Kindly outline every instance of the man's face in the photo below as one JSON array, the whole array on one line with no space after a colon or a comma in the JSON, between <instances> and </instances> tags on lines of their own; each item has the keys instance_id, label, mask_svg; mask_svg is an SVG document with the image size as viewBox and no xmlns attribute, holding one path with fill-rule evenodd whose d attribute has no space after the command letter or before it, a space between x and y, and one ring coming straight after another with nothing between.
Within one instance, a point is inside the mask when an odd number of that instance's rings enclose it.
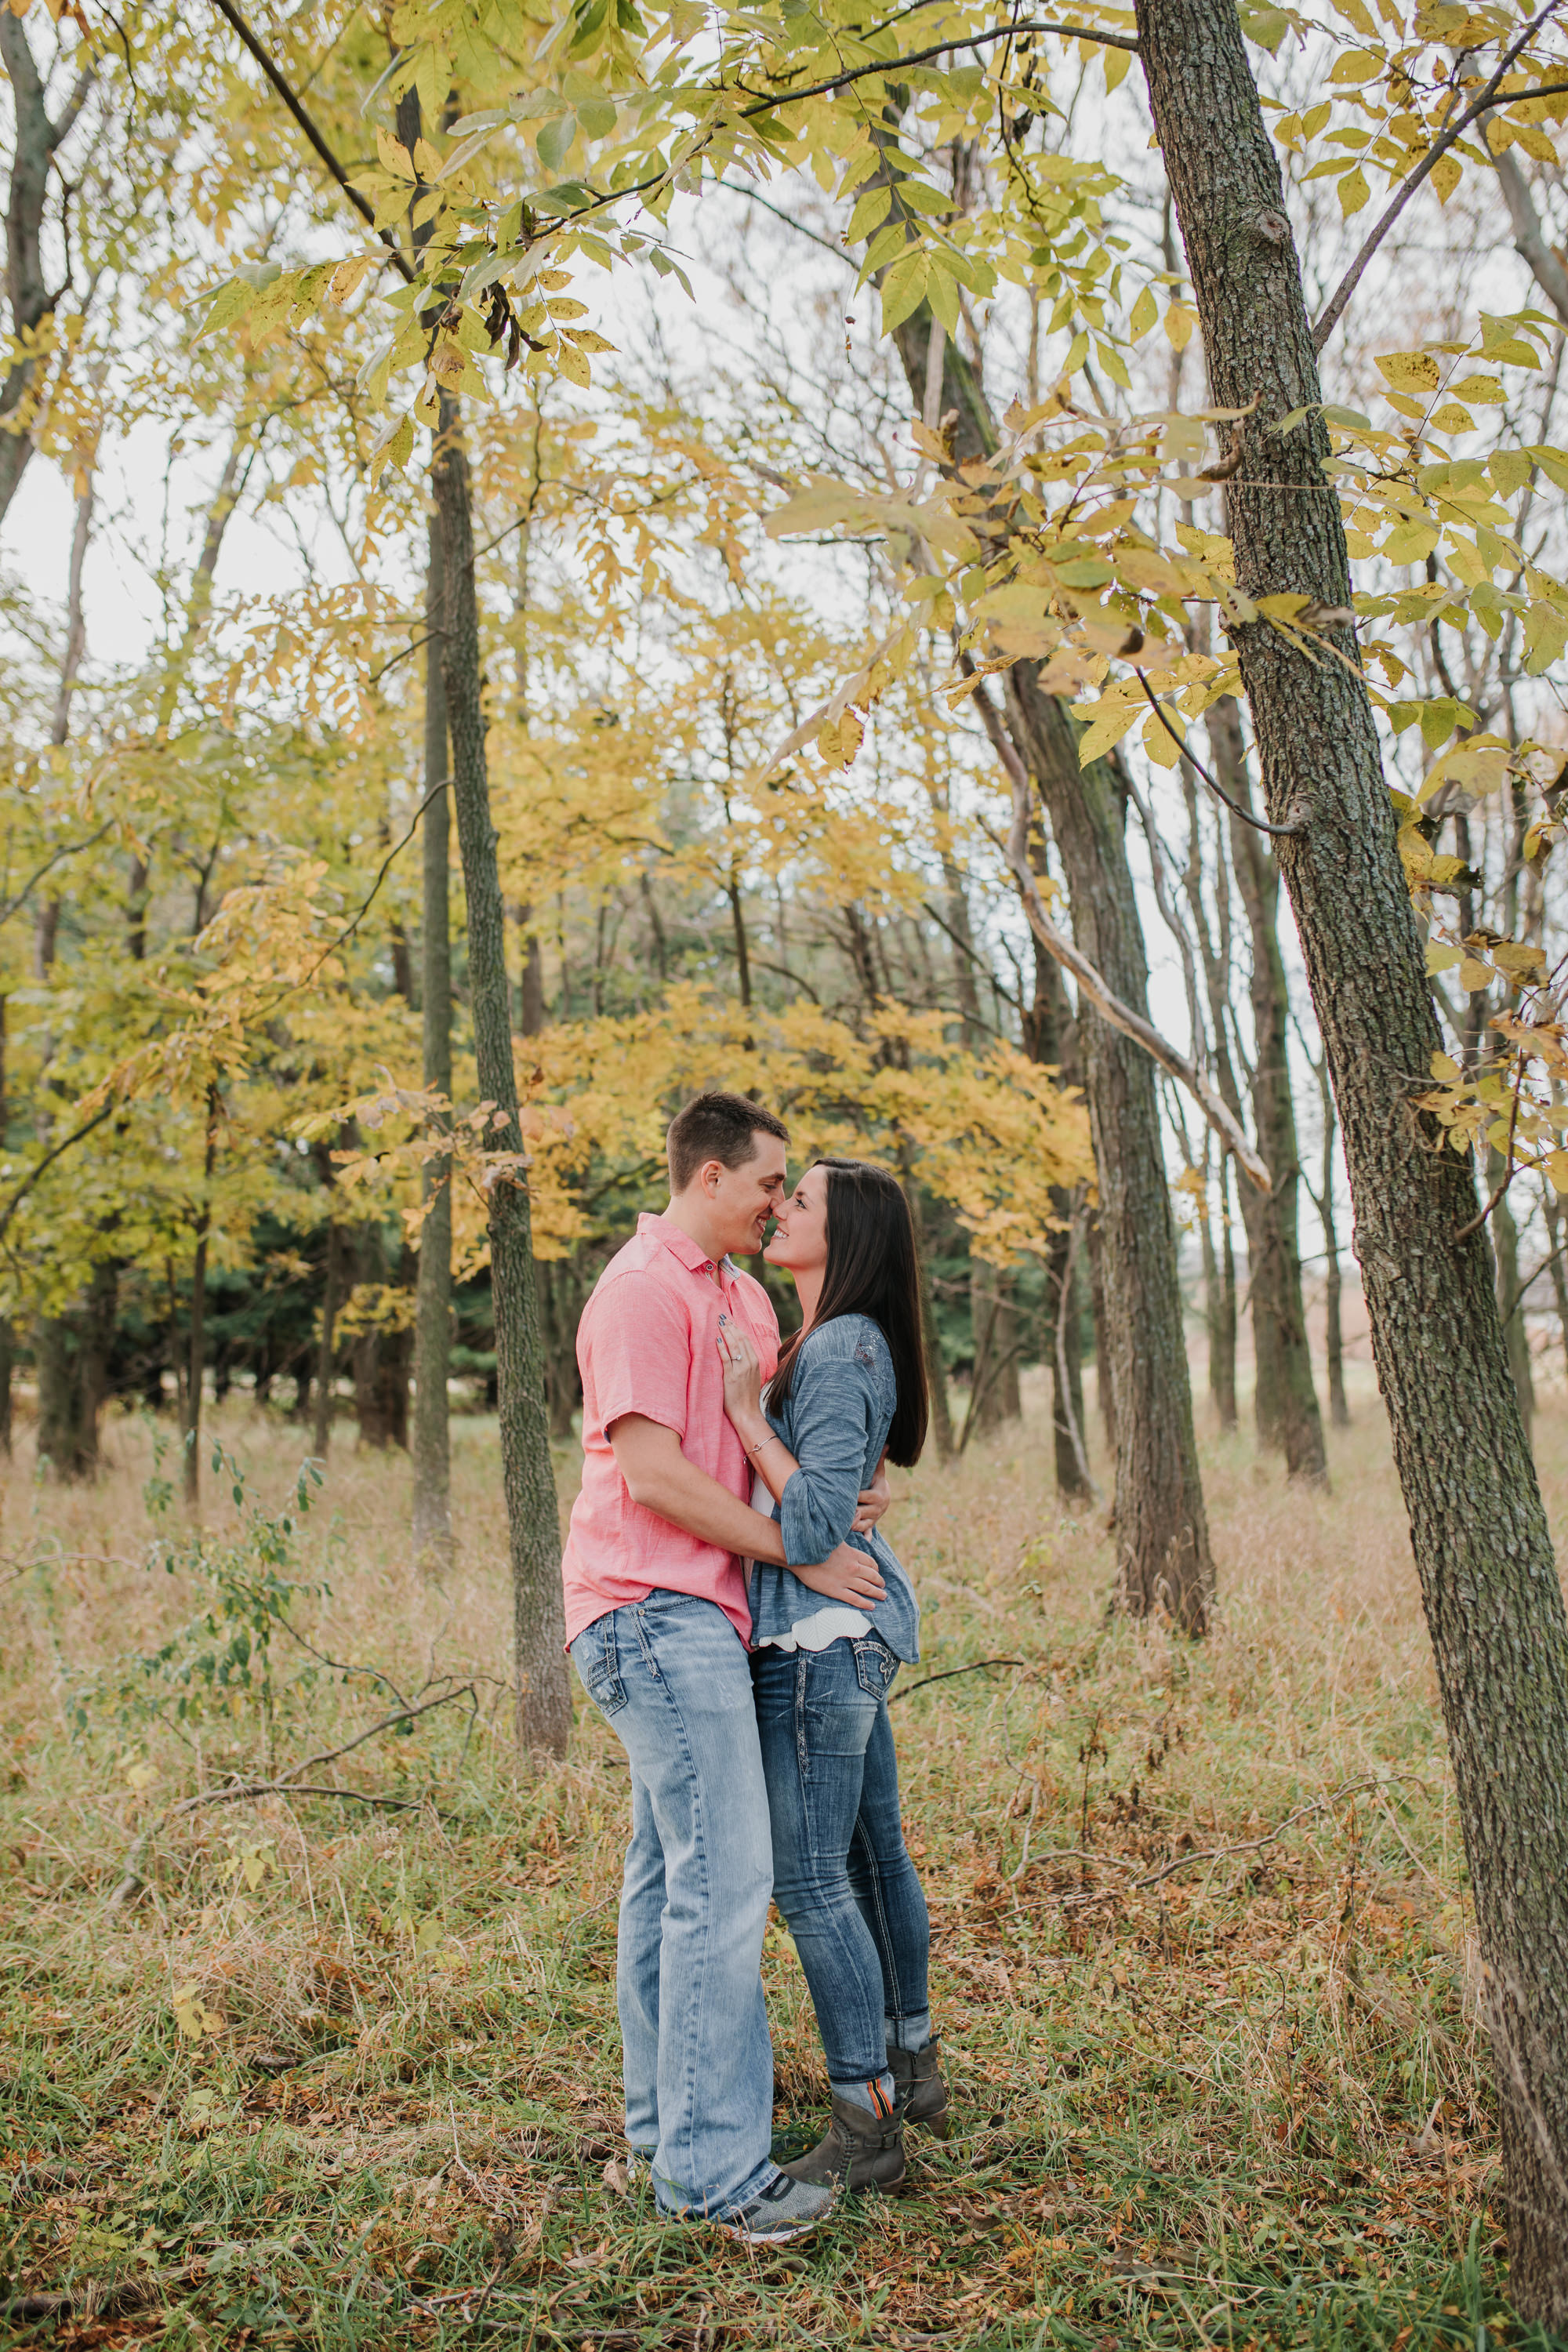
<instances>
[{"instance_id":1,"label":"man's face","mask_svg":"<svg viewBox=\"0 0 1568 2352\"><path fill-rule=\"evenodd\" d=\"M751 1255L762 1249L768 1223L784 1201L786 1153L784 1140L760 1130L754 1130L752 1156L733 1169L713 1160L703 1165L698 1179L715 1224L715 1241L724 1253Z\"/></svg>"}]
</instances>

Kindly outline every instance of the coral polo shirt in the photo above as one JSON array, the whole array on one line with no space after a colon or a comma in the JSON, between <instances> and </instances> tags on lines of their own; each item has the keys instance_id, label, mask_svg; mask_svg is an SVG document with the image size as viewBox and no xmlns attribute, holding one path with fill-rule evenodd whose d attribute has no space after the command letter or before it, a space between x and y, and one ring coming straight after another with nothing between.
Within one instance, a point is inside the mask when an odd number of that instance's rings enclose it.
<instances>
[{"instance_id":1,"label":"coral polo shirt","mask_svg":"<svg viewBox=\"0 0 1568 2352\"><path fill-rule=\"evenodd\" d=\"M567 1643L600 1617L660 1589L693 1594L716 1603L749 1644L751 1618L744 1571L737 1557L675 1526L633 1500L618 1467L605 1430L622 1416L633 1412L675 1431L686 1458L742 1501L751 1500L752 1469L724 1405L719 1318L723 1312L742 1322L754 1342L765 1383L776 1368L780 1340L775 1315L762 1286L725 1259L717 1265L668 1217L644 1213L633 1236L609 1263L587 1302L579 1325L576 1349L583 1386L583 1478L562 1559Z\"/></svg>"}]
</instances>

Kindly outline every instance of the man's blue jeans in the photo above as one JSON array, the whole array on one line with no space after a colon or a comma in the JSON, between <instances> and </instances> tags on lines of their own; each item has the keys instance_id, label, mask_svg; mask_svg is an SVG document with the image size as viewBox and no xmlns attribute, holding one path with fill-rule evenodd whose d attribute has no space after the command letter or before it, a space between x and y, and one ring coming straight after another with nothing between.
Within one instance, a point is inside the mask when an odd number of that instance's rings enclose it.
<instances>
[{"instance_id":1,"label":"man's blue jeans","mask_svg":"<svg viewBox=\"0 0 1568 2352\"><path fill-rule=\"evenodd\" d=\"M773 1879L768 1811L747 1653L730 1621L711 1601L658 1590L601 1618L575 1639L570 1653L586 1691L619 1736L631 1765L633 1820L619 1916L617 1988L629 2143L652 2158L656 2199L665 2210L721 2216L750 2202L775 2176L770 2155L773 2066L759 1965Z\"/></svg>"},{"instance_id":2,"label":"man's blue jeans","mask_svg":"<svg viewBox=\"0 0 1568 2352\"><path fill-rule=\"evenodd\" d=\"M928 2011L929 1919L923 1892L902 1837L895 1752L886 1696L900 1661L875 1633L833 1640L823 1651L760 1649L752 1659L757 1717L771 1811L775 1900L795 1941L814 2001L831 2084L864 2084L885 2070L888 2032Z\"/></svg>"}]
</instances>

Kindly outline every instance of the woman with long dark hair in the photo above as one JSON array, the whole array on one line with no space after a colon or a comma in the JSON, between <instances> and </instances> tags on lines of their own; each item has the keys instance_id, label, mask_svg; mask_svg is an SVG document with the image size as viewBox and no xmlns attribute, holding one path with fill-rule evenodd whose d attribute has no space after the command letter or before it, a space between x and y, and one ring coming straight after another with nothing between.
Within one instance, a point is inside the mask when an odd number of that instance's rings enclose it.
<instances>
[{"instance_id":1,"label":"woman with long dark hair","mask_svg":"<svg viewBox=\"0 0 1568 2352\"><path fill-rule=\"evenodd\" d=\"M753 1502L781 1522L787 1559L810 1565L847 1540L871 1556L881 1577L881 1595L866 1610L824 1601L787 1569L757 1562L752 1570L753 1682L772 1823L775 1898L807 1976L826 2056L833 2123L816 2148L784 2168L801 2179L891 2189L905 2176L904 2126L921 2122L945 2138L949 2108L928 2010L928 1908L901 1833L896 1759L886 1696L900 1664L918 1659L919 1609L909 1577L879 1532L856 1528L858 1498L884 1459L912 1466L925 1442L928 1408L918 1263L910 1209L897 1179L874 1164L828 1157L807 1167L780 1214L765 1258L796 1281L804 1328L784 1348L763 1404L756 1350L742 1329L724 1326L726 1409L757 1474Z\"/></svg>"}]
</instances>

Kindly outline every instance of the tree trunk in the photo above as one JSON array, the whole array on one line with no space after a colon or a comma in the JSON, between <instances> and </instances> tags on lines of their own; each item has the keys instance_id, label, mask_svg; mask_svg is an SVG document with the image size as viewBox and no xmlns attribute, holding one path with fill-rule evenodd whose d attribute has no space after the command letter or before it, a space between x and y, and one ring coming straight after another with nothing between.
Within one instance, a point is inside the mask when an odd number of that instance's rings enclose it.
<instances>
[{"instance_id":1,"label":"tree trunk","mask_svg":"<svg viewBox=\"0 0 1568 2352\"><path fill-rule=\"evenodd\" d=\"M416 1292L412 1539L416 1566L431 1572L442 1573L452 1560L448 1380L451 1335L451 1234L450 1162L444 1158L426 1162L421 1181L426 1215L421 1228ZM428 802L423 824L421 977L423 1084L449 1099L452 1085L449 874L450 795L444 790ZM426 649L424 772L426 797L449 773L447 718L438 639L433 633ZM445 597L439 528L433 515L429 528L426 610L427 633L444 625Z\"/></svg>"},{"instance_id":2,"label":"tree trunk","mask_svg":"<svg viewBox=\"0 0 1568 2352\"><path fill-rule=\"evenodd\" d=\"M90 1475L96 1462L96 1449L85 1422L86 1388L81 1360L84 1348L83 1318L76 1312L41 1318L36 1327L34 1354L37 1402L37 1448L38 1464L57 1481L74 1481Z\"/></svg>"},{"instance_id":3,"label":"tree trunk","mask_svg":"<svg viewBox=\"0 0 1568 2352\"><path fill-rule=\"evenodd\" d=\"M1090 1316L1093 1330L1098 1399L1106 1446L1114 1462L1117 1454L1117 1422L1115 1391L1106 1338L1106 1309L1103 1272L1103 1255L1098 1212L1091 1209L1088 1213L1085 1234L1089 1270Z\"/></svg>"},{"instance_id":4,"label":"tree trunk","mask_svg":"<svg viewBox=\"0 0 1568 2352\"><path fill-rule=\"evenodd\" d=\"M187 1507L195 1507L200 1498L200 1444L205 1358L206 1283L211 1221L211 1189L216 1157L218 1098L216 1084L209 1084L205 1106L206 1120L203 1176L203 1192L196 1222L185 1377L184 1383L184 1493Z\"/></svg>"},{"instance_id":5,"label":"tree trunk","mask_svg":"<svg viewBox=\"0 0 1568 2352\"><path fill-rule=\"evenodd\" d=\"M944 1464L953 1459L954 1441L947 1380L936 1316L934 1288L925 1241L922 1213L918 1186L910 1170L908 1148L900 1152L900 1174L910 1211L919 1262L921 1310L921 1335L930 1395L930 1423L939 1460Z\"/></svg>"},{"instance_id":6,"label":"tree trunk","mask_svg":"<svg viewBox=\"0 0 1568 2352\"><path fill-rule=\"evenodd\" d=\"M1506 1339L1510 1366L1528 1440L1531 1431L1535 1406L1533 1376L1520 1287L1518 1230L1507 1194L1499 1201L1493 1218L1497 1297ZM1506 1166L1501 1153L1494 1150L1489 1154L1488 1194L1500 1184Z\"/></svg>"},{"instance_id":7,"label":"tree trunk","mask_svg":"<svg viewBox=\"0 0 1568 2352\"><path fill-rule=\"evenodd\" d=\"M1321 1190L1315 1201L1323 1234L1325 1255L1325 1352L1331 1423L1338 1428L1350 1426L1351 1421L1344 1386L1342 1309L1342 1270L1334 1202L1334 1147L1337 1125L1326 1060L1314 1065L1320 1088L1323 1130L1321 1159Z\"/></svg>"},{"instance_id":8,"label":"tree trunk","mask_svg":"<svg viewBox=\"0 0 1568 2352\"><path fill-rule=\"evenodd\" d=\"M4 519L35 446L30 421L23 422L39 362L26 346L36 344L67 288L49 289L41 247L48 175L58 150L74 125L94 77L90 64L80 75L58 122L48 117L43 84L16 11L7 10L0 20L0 52L12 92L13 149L6 222L6 275L16 356L8 366L0 391L0 521Z\"/></svg>"},{"instance_id":9,"label":"tree trunk","mask_svg":"<svg viewBox=\"0 0 1568 2352\"><path fill-rule=\"evenodd\" d=\"M315 1375L315 1405L312 1449L316 1458L325 1459L330 1446L336 1384L336 1323L345 1296L350 1248L348 1233L333 1215L329 1218L321 1319Z\"/></svg>"},{"instance_id":10,"label":"tree trunk","mask_svg":"<svg viewBox=\"0 0 1568 2352\"><path fill-rule=\"evenodd\" d=\"M1250 992L1256 1055L1252 1080L1253 1123L1258 1150L1270 1170L1274 1184L1249 1232L1251 1307L1258 1366L1259 1436L1283 1449L1289 1475L1321 1486L1328 1477L1322 1428L1311 1368L1302 1291L1299 1233L1299 1150L1288 1055L1289 991L1279 940L1279 869L1257 831L1235 817L1229 820L1231 859L1248 923L1252 952ZM1237 705L1227 696L1208 713L1207 730L1222 781L1242 807L1250 808L1252 794ZM1268 1373L1268 1431L1264 1428L1265 1365Z\"/></svg>"},{"instance_id":11,"label":"tree trunk","mask_svg":"<svg viewBox=\"0 0 1568 2352\"><path fill-rule=\"evenodd\" d=\"M352 1354L359 1444L380 1450L408 1448L408 1387L413 1333L406 1325L380 1321L355 1331ZM389 1276L395 1276L396 1286L406 1287L410 1269L407 1251L401 1251L396 1267L389 1264L385 1235L374 1224L362 1227L356 1252L356 1281L361 1284L389 1287Z\"/></svg>"},{"instance_id":12,"label":"tree trunk","mask_svg":"<svg viewBox=\"0 0 1568 2352\"><path fill-rule=\"evenodd\" d=\"M1008 1295L1009 1280L995 1268L972 1259L970 1277L973 1363L971 1397L964 1427L964 1444L972 1435L988 1433L1021 1413L1018 1386L1016 1318Z\"/></svg>"},{"instance_id":13,"label":"tree trunk","mask_svg":"<svg viewBox=\"0 0 1568 2352\"><path fill-rule=\"evenodd\" d=\"M564 1662L559 1511L550 1452L528 1192L521 1176L493 1181L488 1193L491 1284L497 1350L500 1437L512 1572L518 1739L521 1749L563 1755L571 1725L571 1702ZM521 1151L518 1095L511 1042L503 904L489 793L468 471L455 404L443 396L433 477L441 538L447 620L441 642L458 835L467 896L468 977L479 1088L500 1116L494 1140Z\"/></svg>"},{"instance_id":14,"label":"tree trunk","mask_svg":"<svg viewBox=\"0 0 1568 2352\"><path fill-rule=\"evenodd\" d=\"M1162 1150L1154 1065L1142 1050L1085 1006L1078 1024L1097 1167L1104 1319L1097 1326L1102 1395L1109 1373L1116 1410L1116 1599L1136 1615L1163 1606L1191 1633L1205 1630L1214 1571L1197 1462L1170 1198ZM1147 965L1124 837L1125 804L1118 762L1104 759L1079 767L1077 728L1063 702L1040 691L1037 666L1020 663L1005 675L1005 721L1014 747L1041 792L1065 872L1074 937L1115 994L1141 1013L1146 1010ZM977 373L947 337L942 355L941 412L954 414L953 462L956 467L994 454L998 437ZM934 320L923 302L893 333L918 412L923 409Z\"/></svg>"},{"instance_id":15,"label":"tree trunk","mask_svg":"<svg viewBox=\"0 0 1568 2352\"><path fill-rule=\"evenodd\" d=\"M1237 1315L1234 1257L1229 1218L1228 1157L1221 1154L1218 1166L1221 1252L1215 1248L1206 1192L1200 1222L1208 1351L1208 1385L1222 1433L1230 1433L1237 1428L1236 1369Z\"/></svg>"},{"instance_id":16,"label":"tree trunk","mask_svg":"<svg viewBox=\"0 0 1568 2352\"><path fill-rule=\"evenodd\" d=\"M1310 659L1264 621L1235 629L1271 820L1305 819L1279 850L1342 1121L1371 1330L1436 1657L1475 1902L1500 2105L1514 2300L1525 2316L1558 2331L1568 2326L1568 1619L1504 1340L1472 1171L1410 1098L1440 1043L1372 714L1350 629L1336 632L1336 657ZM1328 480L1320 376L1279 180L1232 0L1136 0L1140 53L1194 283L1215 404L1245 411L1228 500L1237 585L1251 599L1290 591L1342 608L1351 584L1338 497ZM1306 404L1308 416L1289 436L1276 430L1283 415Z\"/></svg>"},{"instance_id":17,"label":"tree trunk","mask_svg":"<svg viewBox=\"0 0 1568 2352\"><path fill-rule=\"evenodd\" d=\"M1078 1307L1077 1268L1080 1251L1074 1249L1073 1219L1079 1217L1080 1240L1083 1212L1071 1192L1058 1187L1052 1193L1052 1208L1059 1222L1051 1236L1046 1265L1044 1352L1051 1366L1054 1469L1058 1499L1066 1505L1089 1500L1093 1493L1079 1466L1079 1447L1084 1441L1081 1366L1081 1320ZM1076 1027L1060 967L1031 930L1036 992L1024 1022L1024 1046L1033 1060L1057 1068L1064 1086L1080 1085ZM1031 859L1039 874L1047 872L1044 841L1037 837L1031 839Z\"/></svg>"}]
</instances>

